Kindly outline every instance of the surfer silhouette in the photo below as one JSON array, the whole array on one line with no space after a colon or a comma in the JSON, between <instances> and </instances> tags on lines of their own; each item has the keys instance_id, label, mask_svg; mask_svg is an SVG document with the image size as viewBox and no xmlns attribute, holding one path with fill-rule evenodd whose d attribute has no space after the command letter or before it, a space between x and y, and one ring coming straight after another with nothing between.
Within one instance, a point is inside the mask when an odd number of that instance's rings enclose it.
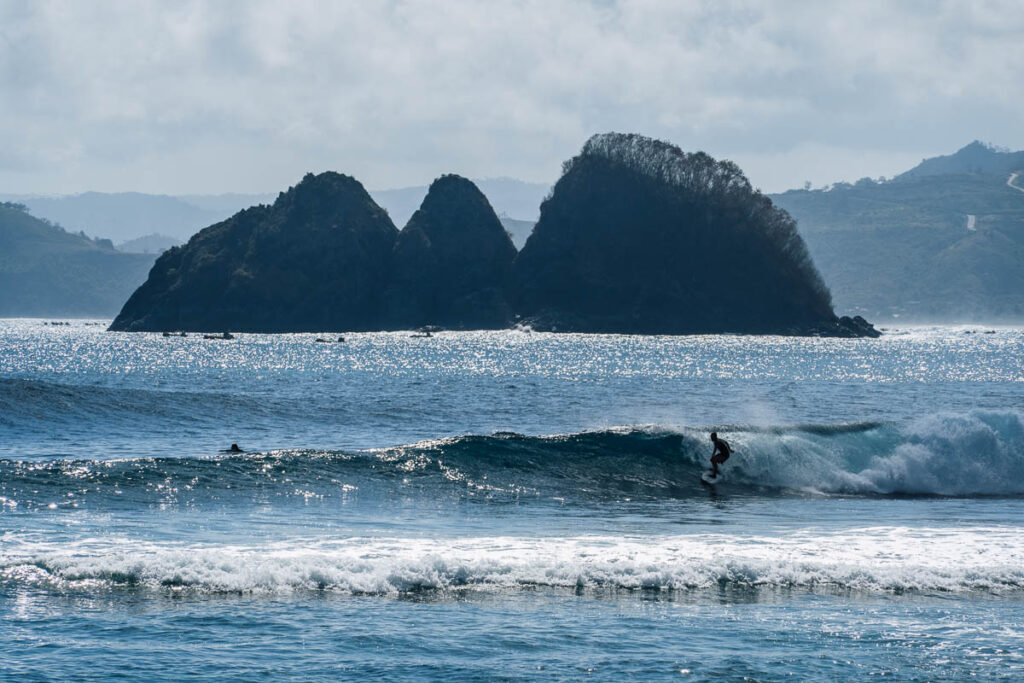
<instances>
[{"instance_id":1,"label":"surfer silhouette","mask_svg":"<svg viewBox=\"0 0 1024 683\"><path fill-rule=\"evenodd\" d=\"M724 463L729 457L732 452L728 443L723 439L719 439L716 432L712 432L710 436L711 440L714 444L714 448L711 459L712 467L712 476L716 478L719 474L719 465Z\"/></svg>"},{"instance_id":2,"label":"surfer silhouette","mask_svg":"<svg viewBox=\"0 0 1024 683\"><path fill-rule=\"evenodd\" d=\"M229 449L224 449L220 452L227 453L242 453L246 452L237 445L239 444L232 444Z\"/></svg>"}]
</instances>

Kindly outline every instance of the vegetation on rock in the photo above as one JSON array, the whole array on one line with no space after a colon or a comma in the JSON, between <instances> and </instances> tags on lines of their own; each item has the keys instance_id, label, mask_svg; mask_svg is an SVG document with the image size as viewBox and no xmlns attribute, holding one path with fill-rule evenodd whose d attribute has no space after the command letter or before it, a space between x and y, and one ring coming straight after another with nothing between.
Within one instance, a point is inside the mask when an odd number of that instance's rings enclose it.
<instances>
[{"instance_id":1,"label":"vegetation on rock","mask_svg":"<svg viewBox=\"0 0 1024 683\"><path fill-rule=\"evenodd\" d=\"M580 155L567 162L550 198L541 206L541 217L516 262L516 308L525 318L541 328L578 331L651 333L752 332L832 333L837 320L832 311L829 292L815 268L792 218L751 186L735 163L715 160L704 153L687 154L673 145L636 135L606 134L590 138Z\"/></svg>"}]
</instances>

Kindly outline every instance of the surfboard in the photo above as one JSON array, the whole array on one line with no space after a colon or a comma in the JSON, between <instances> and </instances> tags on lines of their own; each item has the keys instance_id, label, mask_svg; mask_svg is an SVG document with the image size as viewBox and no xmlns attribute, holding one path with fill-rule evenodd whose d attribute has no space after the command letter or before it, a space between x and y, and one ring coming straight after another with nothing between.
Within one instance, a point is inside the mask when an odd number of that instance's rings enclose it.
<instances>
[{"instance_id":1,"label":"surfboard","mask_svg":"<svg viewBox=\"0 0 1024 683\"><path fill-rule=\"evenodd\" d=\"M715 484L718 480L720 476L713 476L711 469L702 473L700 478L703 483L708 484Z\"/></svg>"}]
</instances>

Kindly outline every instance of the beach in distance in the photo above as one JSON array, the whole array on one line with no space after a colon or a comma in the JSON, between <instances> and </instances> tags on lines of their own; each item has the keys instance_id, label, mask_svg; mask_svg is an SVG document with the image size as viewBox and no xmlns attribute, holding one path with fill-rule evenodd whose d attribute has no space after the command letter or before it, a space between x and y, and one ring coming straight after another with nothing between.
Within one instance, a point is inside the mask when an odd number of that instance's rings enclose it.
<instances>
[{"instance_id":1,"label":"beach in distance","mask_svg":"<svg viewBox=\"0 0 1024 683\"><path fill-rule=\"evenodd\" d=\"M306 680L328 678L548 678L855 679L878 675L925 680L1024 676L1019 625L1024 617L1024 368L1024 330L1015 327L951 326L888 328L880 339L723 335L663 336L556 334L528 331L355 333L324 344L311 334L236 334L229 340L104 331L110 321L12 319L0 321L0 598L2 680L97 679L113 669L133 678ZM715 429L734 450L715 486L701 484Z\"/></svg>"}]
</instances>

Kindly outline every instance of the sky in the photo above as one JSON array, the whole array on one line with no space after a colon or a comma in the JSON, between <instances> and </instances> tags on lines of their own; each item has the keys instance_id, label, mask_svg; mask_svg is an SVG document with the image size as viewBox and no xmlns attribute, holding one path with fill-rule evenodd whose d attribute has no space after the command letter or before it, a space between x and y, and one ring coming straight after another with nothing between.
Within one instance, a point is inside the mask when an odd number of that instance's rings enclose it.
<instances>
[{"instance_id":1,"label":"sky","mask_svg":"<svg viewBox=\"0 0 1024 683\"><path fill-rule=\"evenodd\" d=\"M554 183L562 166L594 132L638 132L739 163L755 186L767 192L898 173L931 156L950 153L976 139L1019 150L1024 144L1024 15L1019 0L712 1L404 0L90 1L0 0L0 192L30 194L133 191L171 194L280 191L307 173L333 170L353 175L371 190L425 184L442 173Z\"/></svg>"}]
</instances>

